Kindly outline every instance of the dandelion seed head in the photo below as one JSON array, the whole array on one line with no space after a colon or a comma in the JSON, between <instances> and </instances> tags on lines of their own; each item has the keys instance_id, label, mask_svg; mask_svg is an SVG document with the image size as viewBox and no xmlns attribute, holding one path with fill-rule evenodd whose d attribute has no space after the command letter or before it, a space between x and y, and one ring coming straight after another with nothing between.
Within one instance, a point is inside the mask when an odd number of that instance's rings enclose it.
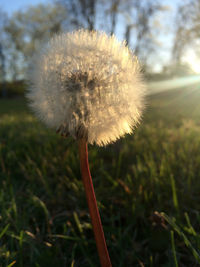
<instances>
[{"instance_id":1,"label":"dandelion seed head","mask_svg":"<svg viewBox=\"0 0 200 267\"><path fill-rule=\"evenodd\" d=\"M105 145L116 140L127 133L131 133L140 120L144 104L145 87L143 83L140 71L140 67L137 59L123 42L119 42L114 36L108 36L104 33L95 31L91 32L84 30L80 30L70 33L65 33L58 35L51 39L45 48L36 56L29 74L29 78L31 85L27 94L31 107L42 121L48 126L54 128L63 135L71 134L75 139L86 138L89 144Z\"/></svg>"}]
</instances>

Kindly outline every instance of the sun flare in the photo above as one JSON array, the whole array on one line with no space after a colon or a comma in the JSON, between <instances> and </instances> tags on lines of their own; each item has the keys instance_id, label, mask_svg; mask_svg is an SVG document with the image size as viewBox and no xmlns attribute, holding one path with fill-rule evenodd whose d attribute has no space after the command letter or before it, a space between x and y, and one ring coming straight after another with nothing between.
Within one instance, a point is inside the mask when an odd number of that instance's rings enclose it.
<instances>
[{"instance_id":1,"label":"sun flare","mask_svg":"<svg viewBox=\"0 0 200 267\"><path fill-rule=\"evenodd\" d=\"M200 73L200 59L196 54L194 50L188 50L183 59L185 63L188 63L193 71L196 73Z\"/></svg>"}]
</instances>

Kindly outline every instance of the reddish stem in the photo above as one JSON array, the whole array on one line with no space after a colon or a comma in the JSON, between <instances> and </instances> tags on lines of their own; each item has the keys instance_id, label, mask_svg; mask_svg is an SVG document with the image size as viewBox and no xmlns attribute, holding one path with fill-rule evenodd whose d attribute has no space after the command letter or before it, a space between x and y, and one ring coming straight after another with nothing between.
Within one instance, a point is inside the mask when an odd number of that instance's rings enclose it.
<instances>
[{"instance_id":1,"label":"reddish stem","mask_svg":"<svg viewBox=\"0 0 200 267\"><path fill-rule=\"evenodd\" d=\"M112 267L107 248L105 239L102 225L98 209L94 190L93 186L92 179L89 168L88 158L87 141L84 139L80 139L79 142L79 147L80 165L82 176L82 178L86 194L87 201L91 218L93 229L97 247L98 252L101 264L102 267Z\"/></svg>"}]
</instances>

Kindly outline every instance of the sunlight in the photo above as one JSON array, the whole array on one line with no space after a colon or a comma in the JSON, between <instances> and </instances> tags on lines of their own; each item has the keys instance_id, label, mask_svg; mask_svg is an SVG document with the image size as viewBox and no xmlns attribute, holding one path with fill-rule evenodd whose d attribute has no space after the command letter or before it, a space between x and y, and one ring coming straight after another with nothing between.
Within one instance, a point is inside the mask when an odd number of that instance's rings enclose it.
<instances>
[{"instance_id":1,"label":"sunlight","mask_svg":"<svg viewBox=\"0 0 200 267\"><path fill-rule=\"evenodd\" d=\"M184 62L189 64L189 65L195 73L200 73L200 58L198 58L194 50L190 49L192 50L188 50L183 58L183 60Z\"/></svg>"},{"instance_id":2,"label":"sunlight","mask_svg":"<svg viewBox=\"0 0 200 267\"><path fill-rule=\"evenodd\" d=\"M191 85L200 84L200 75L192 75L190 76L178 78L175 78L168 80L159 81L155 82L149 82L148 85L148 93L149 95L162 92L173 89L176 89L189 86Z\"/></svg>"}]
</instances>

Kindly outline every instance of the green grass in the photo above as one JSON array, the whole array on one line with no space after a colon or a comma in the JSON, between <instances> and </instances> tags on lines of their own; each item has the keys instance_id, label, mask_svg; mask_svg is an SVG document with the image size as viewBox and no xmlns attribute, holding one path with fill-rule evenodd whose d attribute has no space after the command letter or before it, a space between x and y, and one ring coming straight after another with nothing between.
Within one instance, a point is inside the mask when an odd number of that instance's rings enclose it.
<instances>
[{"instance_id":1,"label":"green grass","mask_svg":"<svg viewBox=\"0 0 200 267\"><path fill-rule=\"evenodd\" d=\"M104 148L89 145L89 158L93 180L106 238L112 262L114 267L151 266L164 266L168 267L179 266L200 266L200 128L200 88L194 87L171 91L149 97L143 122L133 135L129 135L115 143ZM79 168L77 145L71 138L64 139L45 127L34 118L29 111L23 98L22 99L0 100L0 266L30 267L81 266L99 266L99 261L94 240Z\"/></svg>"}]
</instances>

